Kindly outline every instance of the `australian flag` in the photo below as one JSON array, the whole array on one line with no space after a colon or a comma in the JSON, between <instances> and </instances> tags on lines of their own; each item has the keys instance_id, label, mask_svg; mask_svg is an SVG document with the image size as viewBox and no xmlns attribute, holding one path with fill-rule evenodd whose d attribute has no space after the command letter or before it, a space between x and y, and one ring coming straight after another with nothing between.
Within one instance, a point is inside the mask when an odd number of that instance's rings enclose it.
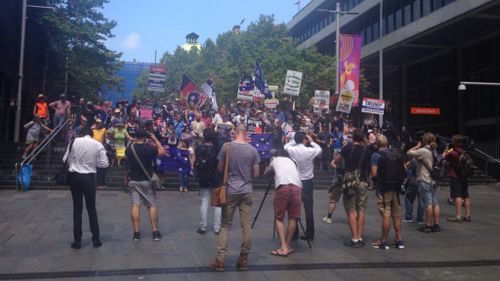
<instances>
[{"instance_id":1,"label":"australian flag","mask_svg":"<svg viewBox=\"0 0 500 281\"><path fill-rule=\"evenodd\" d=\"M256 60L255 69L255 86L265 97L266 98L272 98L272 95L268 87L267 82L264 77L264 75L260 67L259 62L260 61Z\"/></svg>"},{"instance_id":2,"label":"australian flag","mask_svg":"<svg viewBox=\"0 0 500 281\"><path fill-rule=\"evenodd\" d=\"M270 153L272 146L272 134L251 134L249 140L250 144L256 148L261 158L265 159L270 158L271 158L271 153Z\"/></svg>"},{"instance_id":3,"label":"australian flag","mask_svg":"<svg viewBox=\"0 0 500 281\"><path fill-rule=\"evenodd\" d=\"M250 77L242 75L241 76L239 84L239 91L243 93L247 93L250 91L254 90L254 85L251 77Z\"/></svg>"}]
</instances>

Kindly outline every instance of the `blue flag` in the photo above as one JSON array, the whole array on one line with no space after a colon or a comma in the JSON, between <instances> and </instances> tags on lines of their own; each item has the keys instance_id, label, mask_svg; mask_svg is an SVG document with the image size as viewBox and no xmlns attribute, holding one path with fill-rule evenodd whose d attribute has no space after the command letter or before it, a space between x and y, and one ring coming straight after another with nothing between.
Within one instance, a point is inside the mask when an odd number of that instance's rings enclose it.
<instances>
[{"instance_id":1,"label":"blue flag","mask_svg":"<svg viewBox=\"0 0 500 281\"><path fill-rule=\"evenodd\" d=\"M255 71L255 86L265 97L266 98L272 98L272 96L271 92L270 92L266 81L264 77L264 75L261 69L260 68L259 62L260 61L256 60Z\"/></svg>"}]
</instances>

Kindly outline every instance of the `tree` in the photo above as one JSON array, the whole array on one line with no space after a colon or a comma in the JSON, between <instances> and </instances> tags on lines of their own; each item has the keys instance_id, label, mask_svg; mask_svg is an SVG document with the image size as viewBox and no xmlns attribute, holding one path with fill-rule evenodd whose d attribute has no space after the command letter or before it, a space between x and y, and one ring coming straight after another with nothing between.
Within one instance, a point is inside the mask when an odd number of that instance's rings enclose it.
<instances>
[{"instance_id":1,"label":"tree","mask_svg":"<svg viewBox=\"0 0 500 281\"><path fill-rule=\"evenodd\" d=\"M38 19L40 24L44 26L49 43L46 55L51 58L47 60L47 91L59 93L64 91L66 76L67 80L68 94L80 97L85 97L95 99L98 93L104 89L119 89L121 79L115 76L121 65L119 61L121 54L107 49L104 43L108 39L113 37L111 30L116 26L116 22L106 19L100 11L109 0L75 0L71 1L59 0L47 0L47 5L55 8L54 12L45 14Z\"/></svg>"}]
</instances>

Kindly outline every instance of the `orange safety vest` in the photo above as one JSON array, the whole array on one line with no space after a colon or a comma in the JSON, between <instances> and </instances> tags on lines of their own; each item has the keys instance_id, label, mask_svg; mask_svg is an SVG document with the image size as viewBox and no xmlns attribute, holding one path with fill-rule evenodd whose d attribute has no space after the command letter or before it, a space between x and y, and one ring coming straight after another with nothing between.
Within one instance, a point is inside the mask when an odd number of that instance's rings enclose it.
<instances>
[{"instance_id":1,"label":"orange safety vest","mask_svg":"<svg viewBox=\"0 0 500 281\"><path fill-rule=\"evenodd\" d=\"M42 118L48 119L48 106L46 102L38 102L35 104L36 108L36 112L35 110L36 115L40 116Z\"/></svg>"}]
</instances>

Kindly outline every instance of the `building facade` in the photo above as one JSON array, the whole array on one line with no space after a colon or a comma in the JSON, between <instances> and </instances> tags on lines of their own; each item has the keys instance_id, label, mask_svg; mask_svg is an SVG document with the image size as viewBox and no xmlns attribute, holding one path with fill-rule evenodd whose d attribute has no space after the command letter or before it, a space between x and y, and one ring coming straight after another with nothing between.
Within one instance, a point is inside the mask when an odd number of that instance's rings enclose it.
<instances>
[{"instance_id":1,"label":"building facade","mask_svg":"<svg viewBox=\"0 0 500 281\"><path fill-rule=\"evenodd\" d=\"M419 130L429 130L445 135L449 135L460 132L469 135L479 142L500 140L500 87L468 86L466 91L458 91L459 81L500 82L500 1L490 0L341 0L342 10L358 14L352 15L345 15L340 18L341 33L362 35L363 41L361 66L370 85L367 93L359 93L363 96L379 97L379 59L381 53L383 60L383 96L387 103L385 116L399 126L405 125L414 131ZM318 9L335 10L336 0L313 0L296 14L288 24L289 31L298 44L298 48L316 47L321 53L331 55L335 54L335 15L331 13L321 13ZM434 108L433 115L412 114L411 107Z\"/></svg>"},{"instance_id":2,"label":"building facade","mask_svg":"<svg viewBox=\"0 0 500 281\"><path fill-rule=\"evenodd\" d=\"M133 96L133 92L137 85L137 80L144 71L148 71L152 63L148 63L132 61L133 62L124 62L121 68L116 75L117 76L123 79L121 86L121 91L105 91L102 93L100 95L103 100L110 101L115 105L119 101L127 100L125 101L132 102Z\"/></svg>"}]
</instances>

